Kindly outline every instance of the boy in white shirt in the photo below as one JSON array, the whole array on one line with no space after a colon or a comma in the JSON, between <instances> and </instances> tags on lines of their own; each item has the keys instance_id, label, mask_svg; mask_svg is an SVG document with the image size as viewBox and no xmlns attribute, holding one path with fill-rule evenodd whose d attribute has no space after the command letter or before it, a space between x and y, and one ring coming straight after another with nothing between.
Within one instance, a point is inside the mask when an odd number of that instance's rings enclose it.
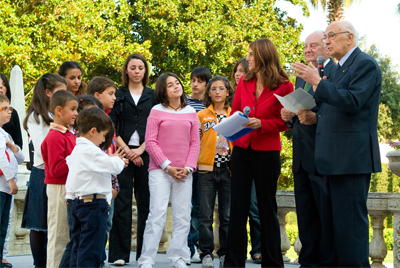
<instances>
[{"instance_id":1,"label":"boy in white shirt","mask_svg":"<svg viewBox=\"0 0 400 268\"><path fill-rule=\"evenodd\" d=\"M105 245L104 235L106 231L106 225L108 214L108 203L105 197L111 193L111 174L116 175L123 170L125 163L122 159L124 154L119 150L112 156L107 155L103 150L109 147L111 142L110 133L114 131L113 124L109 116L104 113L100 108L92 107L81 111L76 120L76 125L80 135L76 142L76 146L66 160L69 170L67 181L68 187L76 197L72 204L72 237L73 243L70 262L70 267L99 267L102 261L102 255Z\"/></svg>"},{"instance_id":2,"label":"boy in white shirt","mask_svg":"<svg viewBox=\"0 0 400 268\"><path fill-rule=\"evenodd\" d=\"M6 95L0 94L0 167L1 171L0 180L0 249L0 260L3 259L3 250L9 219L10 208L12 200L12 195L17 194L18 188L16 184L18 169L18 164L21 164L24 160L24 156L19 146L15 145L11 137L2 127L2 126L10 121L12 110L9 100ZM0 267L5 267L1 261L0 263Z\"/></svg>"}]
</instances>

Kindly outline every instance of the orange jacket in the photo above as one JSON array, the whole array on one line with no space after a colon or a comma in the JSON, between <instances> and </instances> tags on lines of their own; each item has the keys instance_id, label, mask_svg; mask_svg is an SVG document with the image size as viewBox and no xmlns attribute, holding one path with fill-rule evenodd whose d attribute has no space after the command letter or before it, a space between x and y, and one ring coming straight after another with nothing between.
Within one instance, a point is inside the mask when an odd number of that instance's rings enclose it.
<instances>
[{"instance_id":1,"label":"orange jacket","mask_svg":"<svg viewBox=\"0 0 400 268\"><path fill-rule=\"evenodd\" d=\"M205 171L213 171L215 154L216 149L217 133L212 127L218 123L217 117L214 111L212 103L210 106L203 110L198 112L197 115L199 120L200 134L201 139L200 144L200 152L198 160L198 169ZM231 154L232 153L233 145L229 140L228 142ZM227 112L227 117L229 117L232 108L228 107Z\"/></svg>"}]
</instances>

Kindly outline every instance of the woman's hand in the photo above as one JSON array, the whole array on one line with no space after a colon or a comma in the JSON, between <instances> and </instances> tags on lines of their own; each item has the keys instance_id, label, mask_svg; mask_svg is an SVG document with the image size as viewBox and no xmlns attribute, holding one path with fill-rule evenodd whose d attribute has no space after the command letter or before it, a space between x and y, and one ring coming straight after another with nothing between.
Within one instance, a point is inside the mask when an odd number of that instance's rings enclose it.
<instances>
[{"instance_id":1,"label":"woman's hand","mask_svg":"<svg viewBox=\"0 0 400 268\"><path fill-rule=\"evenodd\" d=\"M127 149L125 149L126 154L127 158L133 162L134 162L133 160L142 155L144 151L145 150L141 148L143 147L140 147L136 149L129 149L127 146Z\"/></svg>"},{"instance_id":2,"label":"woman's hand","mask_svg":"<svg viewBox=\"0 0 400 268\"><path fill-rule=\"evenodd\" d=\"M139 167L144 165L144 163L141 157L139 156L137 157L132 160L131 160L135 165Z\"/></svg>"},{"instance_id":3,"label":"woman's hand","mask_svg":"<svg viewBox=\"0 0 400 268\"><path fill-rule=\"evenodd\" d=\"M114 189L112 189L112 199L110 200L114 200L118 194L118 191Z\"/></svg>"},{"instance_id":4,"label":"woman's hand","mask_svg":"<svg viewBox=\"0 0 400 268\"><path fill-rule=\"evenodd\" d=\"M248 118L250 121L242 125L245 128L257 129L261 128L261 120L253 117L250 117Z\"/></svg>"},{"instance_id":5,"label":"woman's hand","mask_svg":"<svg viewBox=\"0 0 400 268\"><path fill-rule=\"evenodd\" d=\"M282 120L286 122L291 120L291 119L296 115L285 108L282 108L281 110L281 114Z\"/></svg>"}]
</instances>

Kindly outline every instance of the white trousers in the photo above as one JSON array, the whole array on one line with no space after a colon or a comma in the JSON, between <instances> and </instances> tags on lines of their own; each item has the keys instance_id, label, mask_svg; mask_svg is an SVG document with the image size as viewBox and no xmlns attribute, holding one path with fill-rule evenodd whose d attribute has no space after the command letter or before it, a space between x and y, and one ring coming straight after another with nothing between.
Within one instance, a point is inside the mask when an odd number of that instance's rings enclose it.
<instances>
[{"instance_id":1,"label":"white trousers","mask_svg":"<svg viewBox=\"0 0 400 268\"><path fill-rule=\"evenodd\" d=\"M150 207L150 212L146 224L143 240L142 252L138 261L139 265L146 263L154 265L156 255L158 250L161 237L166 220L169 198L171 201L171 208L173 223L173 231L170 246L166 254L167 258L173 263L181 257L187 264L190 259L190 251L188 247L187 239L190 228L191 203L192 187L192 173L189 174L184 182L177 181L160 169L151 169L149 173Z\"/></svg>"}]
</instances>

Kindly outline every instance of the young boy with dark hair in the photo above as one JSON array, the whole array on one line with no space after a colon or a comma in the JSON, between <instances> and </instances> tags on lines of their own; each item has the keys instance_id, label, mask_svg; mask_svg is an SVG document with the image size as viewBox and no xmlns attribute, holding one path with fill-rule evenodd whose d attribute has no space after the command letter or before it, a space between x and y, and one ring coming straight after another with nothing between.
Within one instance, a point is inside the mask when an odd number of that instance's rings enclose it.
<instances>
[{"instance_id":1,"label":"young boy with dark hair","mask_svg":"<svg viewBox=\"0 0 400 268\"><path fill-rule=\"evenodd\" d=\"M193 173L192 201L191 226L188 237L188 245L190 249L191 253L191 262L196 263L201 262L200 257L197 251L199 236L200 214L200 199L198 187L198 171ZM197 67L192 70L191 77L191 83L192 95L188 97L187 103L194 108L197 113L205 108L203 101L207 83L212 77L211 72L205 67Z\"/></svg>"},{"instance_id":2,"label":"young boy with dark hair","mask_svg":"<svg viewBox=\"0 0 400 268\"><path fill-rule=\"evenodd\" d=\"M50 110L54 117L54 123L50 123L50 129L41 146L41 151L45 167L46 176L44 181L46 185L46 191L48 198L48 233L47 256L47 267L51 268L58 267L64 252L66 245L69 241L69 231L67 217L67 205L65 201L65 185L69 169L66 162L66 157L70 155L76 143L76 138L71 128L78 114L77 110L78 106L77 98L71 93L65 90L61 90L54 93L50 101Z\"/></svg>"},{"instance_id":3,"label":"young boy with dark hair","mask_svg":"<svg viewBox=\"0 0 400 268\"><path fill-rule=\"evenodd\" d=\"M13 195L17 194L18 190L16 183L18 171L18 164L21 164L24 160L24 155L19 146L15 145L13 140L9 134L2 128L4 124L9 123L13 109L10 106L9 98L6 95L0 94L0 167L1 171L0 180L0 249L0 260L3 260L3 249L5 241L9 220L10 209ZM0 261L0 267L5 267L5 264Z\"/></svg>"},{"instance_id":4,"label":"young boy with dark hair","mask_svg":"<svg viewBox=\"0 0 400 268\"><path fill-rule=\"evenodd\" d=\"M108 215L108 207L107 196L111 191L111 174L119 174L123 169L126 163L122 160L124 153L118 150L111 156L107 155L102 149L108 148L112 142L110 132L114 132L113 124L110 117L97 107L93 107L82 110L76 120L76 125L79 132L79 137L76 142L76 146L66 161L69 168L68 181L69 188L76 198L72 203L72 221L73 225L72 234L73 243L70 262L70 267L100 267L102 261L105 244L105 239L106 227ZM102 148L98 148L102 144Z\"/></svg>"},{"instance_id":5,"label":"young boy with dark hair","mask_svg":"<svg viewBox=\"0 0 400 268\"><path fill-rule=\"evenodd\" d=\"M101 76L97 76L90 80L90 81L87 88L87 94L90 95L94 95L103 105L106 111L108 111L112 109L115 101L116 99L115 95L116 87L115 83L110 79L106 77Z\"/></svg>"}]
</instances>

